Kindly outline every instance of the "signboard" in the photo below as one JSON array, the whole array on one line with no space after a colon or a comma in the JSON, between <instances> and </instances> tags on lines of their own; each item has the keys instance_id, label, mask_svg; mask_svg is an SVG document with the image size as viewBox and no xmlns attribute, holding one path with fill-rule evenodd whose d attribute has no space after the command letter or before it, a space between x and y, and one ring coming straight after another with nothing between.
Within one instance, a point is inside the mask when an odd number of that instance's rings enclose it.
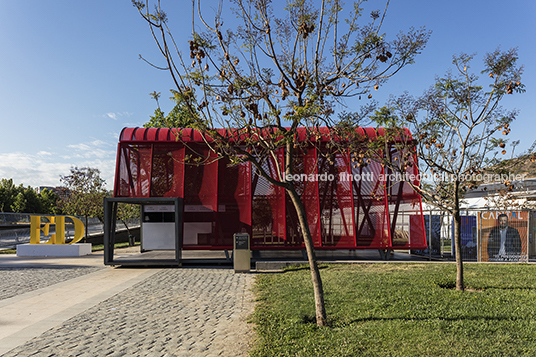
<instances>
[{"instance_id":1,"label":"signboard","mask_svg":"<svg viewBox=\"0 0 536 357\"><path fill-rule=\"evenodd\" d=\"M480 231L480 253L481 261L486 262L528 262L528 211L488 211L479 213Z\"/></svg>"},{"instance_id":2,"label":"signboard","mask_svg":"<svg viewBox=\"0 0 536 357\"><path fill-rule=\"evenodd\" d=\"M477 259L477 216L461 216L461 245L462 257L465 259ZM454 220L452 220L451 237L455 238L455 229ZM453 238L451 247L452 251L452 255L455 256L455 243Z\"/></svg>"},{"instance_id":3,"label":"signboard","mask_svg":"<svg viewBox=\"0 0 536 357\"><path fill-rule=\"evenodd\" d=\"M234 249L237 250L249 250L249 234L245 233L240 233L242 234L235 234L234 236L235 242Z\"/></svg>"},{"instance_id":4,"label":"signboard","mask_svg":"<svg viewBox=\"0 0 536 357\"><path fill-rule=\"evenodd\" d=\"M426 238L427 244L427 248L422 250L412 250L413 255L414 254L429 255L431 250L431 255L437 256L441 254L441 221L442 217L439 215L424 215L425 231ZM418 223L416 223L411 225L418 227ZM417 217L416 219L421 218L418 216L410 216L413 217ZM431 227L429 226L431 221Z\"/></svg>"},{"instance_id":5,"label":"signboard","mask_svg":"<svg viewBox=\"0 0 536 357\"><path fill-rule=\"evenodd\" d=\"M144 212L175 212L175 206L173 205L144 205Z\"/></svg>"}]
</instances>

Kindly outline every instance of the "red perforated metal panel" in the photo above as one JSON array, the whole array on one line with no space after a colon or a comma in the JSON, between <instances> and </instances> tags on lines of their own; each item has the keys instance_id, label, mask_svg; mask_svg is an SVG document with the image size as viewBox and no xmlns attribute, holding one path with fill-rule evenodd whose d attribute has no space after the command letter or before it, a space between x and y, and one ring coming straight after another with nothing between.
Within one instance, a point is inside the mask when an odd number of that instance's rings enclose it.
<instances>
[{"instance_id":1,"label":"red perforated metal panel","mask_svg":"<svg viewBox=\"0 0 536 357\"><path fill-rule=\"evenodd\" d=\"M125 128L121 133L118 148L114 196L119 197L184 197L183 249L231 249L233 233L250 232L252 249L303 249L303 236L294 205L285 190L259 175L258 170L248 162L232 165L225 159L217 159L204 143L212 140L191 129ZM297 149L293 164L293 175L299 179L293 183L305 209L309 227L315 247L326 249L423 249L426 245L420 198L408 183L400 182L372 158L356 157L360 153L329 152L324 143L334 139L326 128L318 128L317 135L301 128L297 136L298 141L311 140L318 145ZM265 171L278 181L284 173L284 152L280 148L273 157L267 157L261 164ZM385 133L382 128L359 128L358 133L371 140ZM417 167L410 166L404 169L415 178L413 184L418 185ZM238 140L242 133L236 134L221 129L220 134L229 136L229 140ZM412 153L402 153L392 150L390 154L393 160ZM405 140L410 136L407 130Z\"/></svg>"}]
</instances>

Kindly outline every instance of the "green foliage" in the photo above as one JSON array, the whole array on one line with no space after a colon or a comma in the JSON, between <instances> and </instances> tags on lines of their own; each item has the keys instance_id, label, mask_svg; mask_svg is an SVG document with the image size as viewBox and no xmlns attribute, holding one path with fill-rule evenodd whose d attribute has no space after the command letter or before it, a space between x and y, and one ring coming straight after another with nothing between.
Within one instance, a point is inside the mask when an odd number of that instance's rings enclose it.
<instances>
[{"instance_id":1,"label":"green foliage","mask_svg":"<svg viewBox=\"0 0 536 357\"><path fill-rule=\"evenodd\" d=\"M61 196L60 207L67 215L81 215L86 217L97 217L103 223L103 200L107 195L107 191L105 188L105 181L100 177L100 173L99 169L86 167L82 168L73 167L69 176L61 176L61 181L64 185L64 189Z\"/></svg>"},{"instance_id":2,"label":"green foliage","mask_svg":"<svg viewBox=\"0 0 536 357\"><path fill-rule=\"evenodd\" d=\"M193 128L197 127L197 113L192 114L191 108L188 107L190 100L194 93L187 93L184 95L176 91L172 91L173 97L170 98L176 103L173 109L167 115L158 107L155 111L154 115L151 116L149 121L143 125L148 128L150 127L159 128ZM155 92L149 94L158 102L160 94Z\"/></svg>"},{"instance_id":3,"label":"green foliage","mask_svg":"<svg viewBox=\"0 0 536 357\"><path fill-rule=\"evenodd\" d=\"M133 204L119 203L117 210L117 219L121 221L127 230L130 236L130 229L128 225L127 220L136 218L140 219L141 217L140 206Z\"/></svg>"},{"instance_id":4,"label":"green foliage","mask_svg":"<svg viewBox=\"0 0 536 357\"><path fill-rule=\"evenodd\" d=\"M24 190L23 185L15 186L12 179L6 179L2 178L0 181L0 212L12 212L12 207L18 194Z\"/></svg>"},{"instance_id":5,"label":"green foliage","mask_svg":"<svg viewBox=\"0 0 536 357\"><path fill-rule=\"evenodd\" d=\"M58 196L51 191L45 189L38 195L34 189L29 186L25 188L21 184L18 186L14 185L12 179L0 179L0 212L30 213L53 214L60 214L61 212L57 205Z\"/></svg>"},{"instance_id":6,"label":"green foliage","mask_svg":"<svg viewBox=\"0 0 536 357\"><path fill-rule=\"evenodd\" d=\"M323 271L326 306L330 320L330 328L315 327L309 274L308 270L290 270L281 274L266 274L257 276L255 287L257 304L252 318L256 326L258 339L251 352L251 356L493 356L535 355L536 348L536 313L533 308L536 301L536 266L520 264L510 265L474 264L466 267L466 281L471 290L462 292L453 289L454 281L445 277L452 277L455 271L454 264L377 264L331 265Z\"/></svg>"},{"instance_id":7,"label":"green foliage","mask_svg":"<svg viewBox=\"0 0 536 357\"><path fill-rule=\"evenodd\" d=\"M384 106L375 110L373 114L371 115L370 119L378 125L376 126L390 128L400 126L404 126L404 121L399 119L393 112L395 112L391 108Z\"/></svg>"},{"instance_id":8,"label":"green foliage","mask_svg":"<svg viewBox=\"0 0 536 357\"><path fill-rule=\"evenodd\" d=\"M168 115L166 116L164 112L159 108L156 109L154 115L150 116L150 120L142 126L148 128L187 128L191 127L195 125L195 121L191 119L187 112L186 112L177 105L176 105Z\"/></svg>"},{"instance_id":9,"label":"green foliage","mask_svg":"<svg viewBox=\"0 0 536 357\"><path fill-rule=\"evenodd\" d=\"M59 201L59 196L54 192L46 188L41 191L40 196L43 209L43 213L54 214L62 214L58 201Z\"/></svg>"},{"instance_id":10,"label":"green foliage","mask_svg":"<svg viewBox=\"0 0 536 357\"><path fill-rule=\"evenodd\" d=\"M119 203L118 208L117 215L117 219L122 221L135 218L139 218L140 216L140 206L138 205L133 204Z\"/></svg>"},{"instance_id":11,"label":"green foliage","mask_svg":"<svg viewBox=\"0 0 536 357\"><path fill-rule=\"evenodd\" d=\"M25 211L28 204L24 194L21 191L15 198L14 202L11 206L12 211L15 212L26 213Z\"/></svg>"}]
</instances>

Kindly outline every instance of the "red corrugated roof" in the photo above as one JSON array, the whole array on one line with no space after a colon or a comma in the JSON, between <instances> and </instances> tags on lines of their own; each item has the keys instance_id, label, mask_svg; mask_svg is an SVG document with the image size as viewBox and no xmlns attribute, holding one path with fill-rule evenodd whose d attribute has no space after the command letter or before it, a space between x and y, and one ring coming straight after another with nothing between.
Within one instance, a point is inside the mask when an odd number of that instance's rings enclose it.
<instances>
[{"instance_id":1,"label":"red corrugated roof","mask_svg":"<svg viewBox=\"0 0 536 357\"><path fill-rule=\"evenodd\" d=\"M124 128L121 133L119 139L120 142L173 142L177 141L188 142L197 142L212 141L213 139L208 136L204 138L198 130L189 128ZM325 127L311 129L302 127L297 129L299 141L305 141L308 135L313 142L315 139L310 137L312 133L317 133L321 136L319 141L330 141L334 139L330 135L329 129ZM252 134L244 129L237 130L229 129L217 129L218 134L235 141L244 135L250 135ZM360 134L372 139L378 136L383 136L385 132L384 128L361 127L355 130ZM404 128L406 136L411 140L411 134L407 128ZM268 129L261 132L269 133ZM259 130L253 133L259 133Z\"/></svg>"}]
</instances>

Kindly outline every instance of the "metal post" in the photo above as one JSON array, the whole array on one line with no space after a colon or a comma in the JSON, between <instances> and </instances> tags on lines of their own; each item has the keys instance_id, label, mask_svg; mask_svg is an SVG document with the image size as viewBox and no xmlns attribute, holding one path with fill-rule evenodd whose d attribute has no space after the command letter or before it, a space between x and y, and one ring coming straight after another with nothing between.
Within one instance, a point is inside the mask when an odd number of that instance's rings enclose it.
<instances>
[{"instance_id":1,"label":"metal post","mask_svg":"<svg viewBox=\"0 0 536 357\"><path fill-rule=\"evenodd\" d=\"M429 261L431 261L432 251L432 211L430 208L429 219L429 248L428 246L429 252Z\"/></svg>"},{"instance_id":2,"label":"metal post","mask_svg":"<svg viewBox=\"0 0 536 357\"><path fill-rule=\"evenodd\" d=\"M441 259L442 259L444 255L444 251L443 244L444 246L444 241L442 233L443 223L443 213L442 211L439 215L440 219L440 225L439 229L440 235L440 255Z\"/></svg>"},{"instance_id":3,"label":"metal post","mask_svg":"<svg viewBox=\"0 0 536 357\"><path fill-rule=\"evenodd\" d=\"M531 218L531 211L529 210L527 211L528 217L527 225L526 244L526 260L527 264L529 262L530 246L529 247L530 240L529 238L532 233L531 232L531 228L530 224Z\"/></svg>"},{"instance_id":4,"label":"metal post","mask_svg":"<svg viewBox=\"0 0 536 357\"><path fill-rule=\"evenodd\" d=\"M477 262L481 262L481 211L477 212Z\"/></svg>"}]
</instances>

